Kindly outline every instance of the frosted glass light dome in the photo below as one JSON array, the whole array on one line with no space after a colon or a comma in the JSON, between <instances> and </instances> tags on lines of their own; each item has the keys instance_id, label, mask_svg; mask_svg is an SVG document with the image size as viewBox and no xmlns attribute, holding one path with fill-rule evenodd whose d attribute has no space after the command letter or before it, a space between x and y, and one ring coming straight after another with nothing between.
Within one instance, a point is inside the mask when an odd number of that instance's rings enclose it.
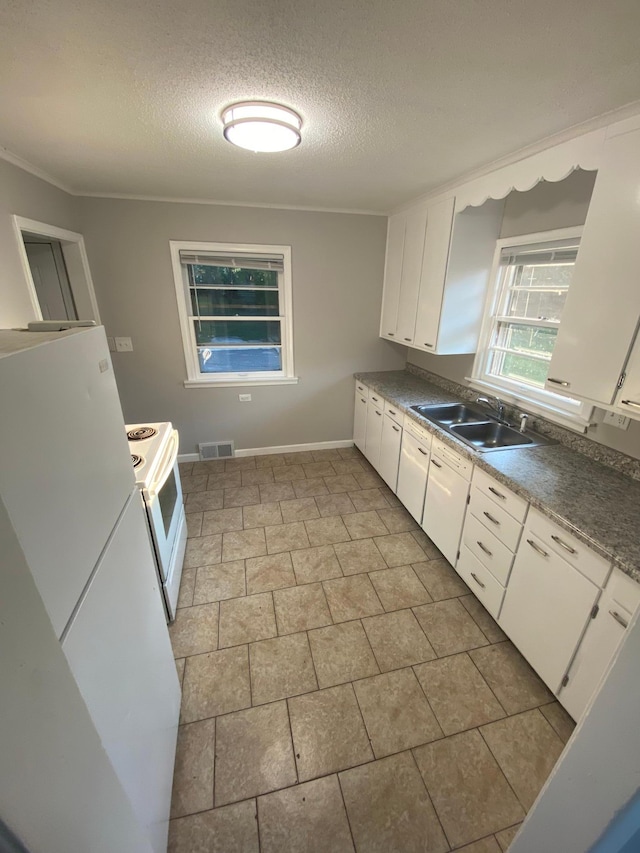
<instances>
[{"instance_id":1,"label":"frosted glass light dome","mask_svg":"<svg viewBox=\"0 0 640 853\"><path fill-rule=\"evenodd\" d=\"M228 107L222 114L225 138L236 146L256 152L274 152L290 150L300 144L302 120L298 114L286 107L277 104L262 102L241 102Z\"/></svg>"}]
</instances>

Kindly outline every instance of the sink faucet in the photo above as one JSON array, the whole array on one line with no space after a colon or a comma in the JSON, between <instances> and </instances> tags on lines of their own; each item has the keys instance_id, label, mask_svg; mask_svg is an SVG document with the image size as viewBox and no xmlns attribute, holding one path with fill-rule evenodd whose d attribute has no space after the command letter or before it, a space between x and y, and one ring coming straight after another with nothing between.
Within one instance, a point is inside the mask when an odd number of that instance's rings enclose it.
<instances>
[{"instance_id":1,"label":"sink faucet","mask_svg":"<svg viewBox=\"0 0 640 853\"><path fill-rule=\"evenodd\" d=\"M497 413L497 418L500 423L507 423L504 419L504 411L505 407L503 402L497 396L491 395L487 395L483 396L478 396L475 403L484 403L486 404Z\"/></svg>"}]
</instances>

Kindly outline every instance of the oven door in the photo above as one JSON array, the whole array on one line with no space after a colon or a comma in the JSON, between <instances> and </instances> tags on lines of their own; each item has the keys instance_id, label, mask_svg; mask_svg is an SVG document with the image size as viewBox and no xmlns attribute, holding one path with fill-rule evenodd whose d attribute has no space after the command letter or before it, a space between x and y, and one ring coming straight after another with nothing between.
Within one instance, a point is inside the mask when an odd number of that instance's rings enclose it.
<instances>
[{"instance_id":1,"label":"oven door","mask_svg":"<svg viewBox=\"0 0 640 853\"><path fill-rule=\"evenodd\" d=\"M177 461L179 439L178 432L174 430L171 436L156 478L149 488L144 490L144 495L161 576L162 583L166 585L170 575L176 569L172 564L172 555L184 522L183 498Z\"/></svg>"}]
</instances>

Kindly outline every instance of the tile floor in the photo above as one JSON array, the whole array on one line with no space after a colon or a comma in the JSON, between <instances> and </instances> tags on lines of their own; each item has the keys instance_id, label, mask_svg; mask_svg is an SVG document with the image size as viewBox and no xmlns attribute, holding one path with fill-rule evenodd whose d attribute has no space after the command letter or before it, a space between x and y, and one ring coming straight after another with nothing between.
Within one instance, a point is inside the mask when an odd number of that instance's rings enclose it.
<instances>
[{"instance_id":1,"label":"tile floor","mask_svg":"<svg viewBox=\"0 0 640 853\"><path fill-rule=\"evenodd\" d=\"M356 449L351 448L181 465L189 533L177 618L170 631L183 693L170 828L169 853L318 853L464 850L468 853L505 852L572 731L573 723L495 623Z\"/></svg>"}]
</instances>

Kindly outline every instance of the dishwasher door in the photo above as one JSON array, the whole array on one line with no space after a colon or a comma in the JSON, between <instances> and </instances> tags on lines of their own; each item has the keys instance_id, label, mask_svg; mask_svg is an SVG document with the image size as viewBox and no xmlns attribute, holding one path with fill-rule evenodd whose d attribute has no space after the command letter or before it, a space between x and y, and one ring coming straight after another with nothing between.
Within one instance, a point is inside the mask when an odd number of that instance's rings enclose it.
<instances>
[{"instance_id":1,"label":"dishwasher door","mask_svg":"<svg viewBox=\"0 0 640 853\"><path fill-rule=\"evenodd\" d=\"M428 477L422 524L422 528L452 566L456 565L470 485L469 481L440 457L432 454Z\"/></svg>"}]
</instances>

